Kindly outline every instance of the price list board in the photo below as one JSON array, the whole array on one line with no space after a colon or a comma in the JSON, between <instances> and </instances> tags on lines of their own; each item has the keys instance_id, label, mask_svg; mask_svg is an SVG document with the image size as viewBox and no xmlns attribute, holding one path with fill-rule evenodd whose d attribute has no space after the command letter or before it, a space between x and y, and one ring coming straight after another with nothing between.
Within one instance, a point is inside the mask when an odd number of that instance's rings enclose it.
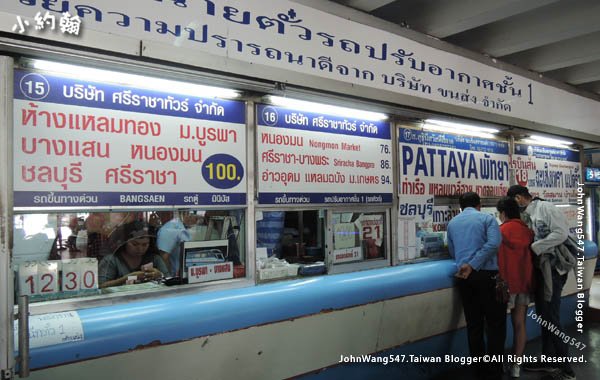
<instances>
[{"instance_id":1,"label":"price list board","mask_svg":"<svg viewBox=\"0 0 600 380\"><path fill-rule=\"evenodd\" d=\"M259 203L264 204L291 205L314 204L388 204L392 202L392 155L390 126L388 122L363 120L301 111L267 105L257 105L257 147Z\"/></svg>"}]
</instances>

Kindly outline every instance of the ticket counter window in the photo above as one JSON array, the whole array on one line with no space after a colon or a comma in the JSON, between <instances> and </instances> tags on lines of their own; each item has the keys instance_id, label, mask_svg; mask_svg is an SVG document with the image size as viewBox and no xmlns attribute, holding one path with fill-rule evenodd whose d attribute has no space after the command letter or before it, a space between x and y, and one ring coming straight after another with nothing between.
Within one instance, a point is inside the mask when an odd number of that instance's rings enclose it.
<instances>
[{"instance_id":1,"label":"ticket counter window","mask_svg":"<svg viewBox=\"0 0 600 380\"><path fill-rule=\"evenodd\" d=\"M302 211L261 211L257 213L257 239L256 252L258 277L259 281L282 279L291 277L317 275L326 273L325 258L325 212L317 210L306 210Z\"/></svg>"},{"instance_id":2,"label":"ticket counter window","mask_svg":"<svg viewBox=\"0 0 600 380\"><path fill-rule=\"evenodd\" d=\"M17 214L14 218L14 238L12 264L15 274L15 292L19 295L29 295L32 302L78 297L128 291L137 291L166 288L166 286L245 277L244 214L242 210L170 211L134 211L104 212L85 213ZM187 276L191 267L203 267L203 270L193 269L194 277ZM195 244L203 249L186 249L186 245Z\"/></svg>"},{"instance_id":3,"label":"ticket counter window","mask_svg":"<svg viewBox=\"0 0 600 380\"><path fill-rule=\"evenodd\" d=\"M425 220L418 221L402 217L398 218L398 261L401 263L445 259L450 258L447 241L447 227L450 221L455 217L460 214L461 210L457 202L445 202L445 204L435 206L432 211L431 216ZM494 217L500 223L499 216L495 204L498 198L485 198L483 206L480 211Z\"/></svg>"},{"instance_id":4,"label":"ticket counter window","mask_svg":"<svg viewBox=\"0 0 600 380\"><path fill-rule=\"evenodd\" d=\"M357 212L334 212L332 216L333 244L332 259L334 265L356 262L383 259L387 257L386 247L387 241L386 212L380 212L367 213Z\"/></svg>"},{"instance_id":5,"label":"ticket counter window","mask_svg":"<svg viewBox=\"0 0 600 380\"><path fill-rule=\"evenodd\" d=\"M460 213L460 207L453 205L447 205L445 206L436 206L432 214L432 218L424 221L417 221L403 218L399 218L398 223L398 258L399 262L410 262L450 258L447 246L447 226L450 220Z\"/></svg>"}]
</instances>

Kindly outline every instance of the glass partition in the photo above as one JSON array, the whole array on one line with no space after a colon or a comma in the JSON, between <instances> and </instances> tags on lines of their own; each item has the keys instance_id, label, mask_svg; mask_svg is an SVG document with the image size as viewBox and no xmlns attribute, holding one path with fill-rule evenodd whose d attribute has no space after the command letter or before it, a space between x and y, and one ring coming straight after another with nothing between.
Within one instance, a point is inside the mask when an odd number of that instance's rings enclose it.
<instances>
[{"instance_id":1,"label":"glass partition","mask_svg":"<svg viewBox=\"0 0 600 380\"><path fill-rule=\"evenodd\" d=\"M266 281L327 274L334 274L389 266L389 211L365 211L316 209L317 210L267 210L257 212L256 230L257 240L256 247L257 275L258 281Z\"/></svg>"},{"instance_id":2,"label":"glass partition","mask_svg":"<svg viewBox=\"0 0 600 380\"><path fill-rule=\"evenodd\" d=\"M12 262L16 280L15 289L18 295L30 295L32 302L96 295L125 291L139 291L169 286L245 277L246 250L242 240L245 233L244 210L209 210L171 211L144 211L25 213L14 215L14 242Z\"/></svg>"},{"instance_id":3,"label":"glass partition","mask_svg":"<svg viewBox=\"0 0 600 380\"><path fill-rule=\"evenodd\" d=\"M379 259L387 258L386 244L387 238L387 224L385 212L333 212L332 217L333 243L333 250L332 255L333 265Z\"/></svg>"},{"instance_id":4,"label":"glass partition","mask_svg":"<svg viewBox=\"0 0 600 380\"><path fill-rule=\"evenodd\" d=\"M325 258L325 210L311 210L293 211L261 211L257 213L256 229L257 233L256 255L258 278L261 281L300 276L316 275L326 273Z\"/></svg>"}]
</instances>

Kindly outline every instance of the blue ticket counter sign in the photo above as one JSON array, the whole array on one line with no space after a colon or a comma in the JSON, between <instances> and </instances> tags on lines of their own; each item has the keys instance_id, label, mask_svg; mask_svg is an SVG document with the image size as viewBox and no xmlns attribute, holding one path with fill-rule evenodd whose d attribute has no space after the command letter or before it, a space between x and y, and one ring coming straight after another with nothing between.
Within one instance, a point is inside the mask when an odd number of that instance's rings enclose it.
<instances>
[{"instance_id":1,"label":"blue ticket counter sign","mask_svg":"<svg viewBox=\"0 0 600 380\"><path fill-rule=\"evenodd\" d=\"M221 205L241 205L246 203L246 134L245 107L243 102L186 95L97 82L88 78L76 79L37 72L16 70L14 92L14 207L175 206Z\"/></svg>"},{"instance_id":2,"label":"blue ticket counter sign","mask_svg":"<svg viewBox=\"0 0 600 380\"><path fill-rule=\"evenodd\" d=\"M359 120L265 105L257 105L257 125L259 204L295 205L322 204L388 204L392 202L392 155L390 126L389 122Z\"/></svg>"}]
</instances>

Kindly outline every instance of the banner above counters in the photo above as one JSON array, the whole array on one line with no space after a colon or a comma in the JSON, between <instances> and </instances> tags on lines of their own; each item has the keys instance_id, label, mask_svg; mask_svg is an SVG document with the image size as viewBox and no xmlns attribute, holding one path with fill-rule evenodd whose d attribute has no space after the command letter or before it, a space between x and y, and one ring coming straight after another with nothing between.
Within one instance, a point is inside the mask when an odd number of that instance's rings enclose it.
<instances>
[{"instance_id":1,"label":"banner above counters","mask_svg":"<svg viewBox=\"0 0 600 380\"><path fill-rule=\"evenodd\" d=\"M193 54L194 51L316 76L353 84L386 90L423 99L593 134L597 134L600 109L598 102L450 53L438 50L392 33L355 22L290 1L192 0L184 1L150 0L131 2L116 0L84 0L62 1L6 0L0 7L0 11L14 15L16 24L17 17L32 18L38 13L56 15L67 11L81 18L81 35L69 37L67 42L87 46L86 29L144 41L161 42ZM31 26L24 34L41 38L53 38L53 34L40 32ZM112 38L100 43L94 38L94 45L111 51ZM9 25L1 25L3 31L19 34ZM142 49L141 55L152 56L151 49ZM203 66L199 55L196 66Z\"/></svg>"}]
</instances>

